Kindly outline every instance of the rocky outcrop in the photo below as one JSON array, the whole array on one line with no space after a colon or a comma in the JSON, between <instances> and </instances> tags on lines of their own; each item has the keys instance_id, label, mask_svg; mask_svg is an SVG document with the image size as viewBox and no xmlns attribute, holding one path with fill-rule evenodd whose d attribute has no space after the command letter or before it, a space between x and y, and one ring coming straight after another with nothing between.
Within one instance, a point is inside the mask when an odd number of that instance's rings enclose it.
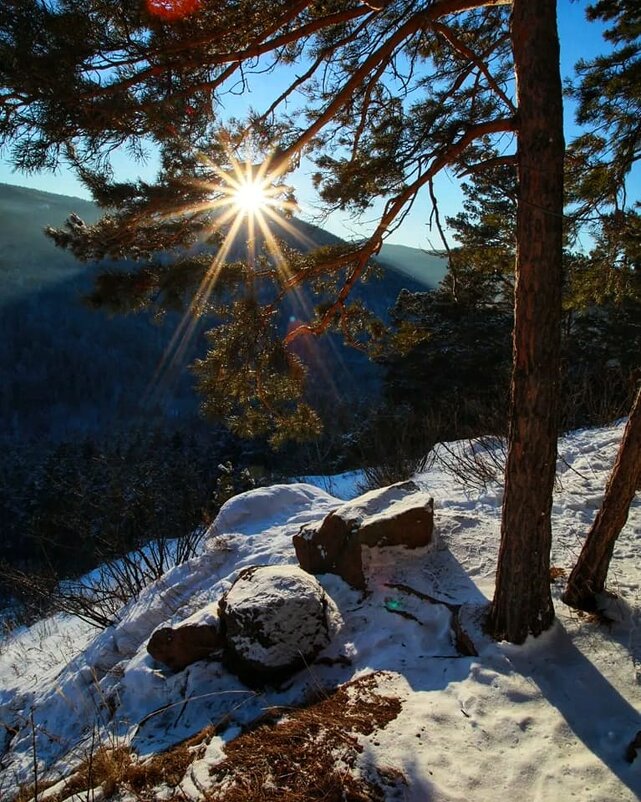
<instances>
[{"instance_id":1,"label":"rocky outcrop","mask_svg":"<svg viewBox=\"0 0 641 802\"><path fill-rule=\"evenodd\" d=\"M147 645L147 651L156 660L177 673L198 660L209 659L219 659L222 655L223 641L217 619L207 615L207 623L192 623L188 620L176 627L162 627L153 633Z\"/></svg>"},{"instance_id":2,"label":"rocky outcrop","mask_svg":"<svg viewBox=\"0 0 641 802\"><path fill-rule=\"evenodd\" d=\"M361 589L365 587L365 579L362 566L361 547L359 540L354 536L357 525L356 521L344 518L332 512L318 525L305 526L292 538L300 568L311 574L333 573L340 576L353 587Z\"/></svg>"},{"instance_id":3,"label":"rocky outcrop","mask_svg":"<svg viewBox=\"0 0 641 802\"><path fill-rule=\"evenodd\" d=\"M362 566L361 546L377 547L402 546L409 548L431 546L434 541L433 512L433 499L429 497L412 481L406 481L367 493L331 512L319 525L306 526L292 539L300 567L312 574L331 573L337 574L354 587L361 589L365 588L366 582Z\"/></svg>"},{"instance_id":4,"label":"rocky outcrop","mask_svg":"<svg viewBox=\"0 0 641 802\"><path fill-rule=\"evenodd\" d=\"M329 644L338 616L335 606L325 593L317 580L295 565L254 566L241 572L232 586L219 603L219 614L225 641L224 661L229 668L251 686L259 687L268 682L279 682L311 662L322 649Z\"/></svg>"}]
</instances>

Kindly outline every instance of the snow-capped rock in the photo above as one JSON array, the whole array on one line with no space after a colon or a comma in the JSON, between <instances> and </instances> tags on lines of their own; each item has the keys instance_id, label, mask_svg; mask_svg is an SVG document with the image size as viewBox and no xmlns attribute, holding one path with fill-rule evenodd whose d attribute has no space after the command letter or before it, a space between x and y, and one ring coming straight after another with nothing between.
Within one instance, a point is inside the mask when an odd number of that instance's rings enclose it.
<instances>
[{"instance_id":1,"label":"snow-capped rock","mask_svg":"<svg viewBox=\"0 0 641 802\"><path fill-rule=\"evenodd\" d=\"M430 546L434 544L433 500L412 481L405 481L380 489L376 489L342 505L328 514L321 524L305 526L292 538L299 563L303 569L313 574L334 573L340 576L353 587L363 589L367 585L362 565L361 546L375 547L402 546L410 548Z\"/></svg>"},{"instance_id":2,"label":"snow-capped rock","mask_svg":"<svg viewBox=\"0 0 641 802\"><path fill-rule=\"evenodd\" d=\"M260 685L270 680L279 681L311 662L330 641L340 622L336 607L316 579L296 566L254 566L243 571L221 601L219 608L222 627L226 639L225 662L249 685Z\"/></svg>"}]
</instances>

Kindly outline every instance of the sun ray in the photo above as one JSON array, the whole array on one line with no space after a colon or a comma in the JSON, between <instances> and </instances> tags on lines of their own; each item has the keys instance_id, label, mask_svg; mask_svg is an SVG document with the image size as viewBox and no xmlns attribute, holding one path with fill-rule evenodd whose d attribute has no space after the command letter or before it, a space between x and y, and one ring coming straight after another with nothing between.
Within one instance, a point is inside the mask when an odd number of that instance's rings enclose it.
<instances>
[{"instance_id":1,"label":"sun ray","mask_svg":"<svg viewBox=\"0 0 641 802\"><path fill-rule=\"evenodd\" d=\"M227 228L219 249L202 279L187 310L181 319L162 357L146 394L147 399L157 392L159 396L174 379L186 361L190 345L197 330L200 319L206 313L208 301L236 239L243 226L246 232L247 262L251 270L256 267L258 238L262 236L268 255L273 259L276 269L289 279L292 275L287 259L272 229L274 224L307 248L314 247L314 242L294 227L284 216L298 208L294 202L285 196L289 189L281 183L282 170L272 171L268 159L258 163L237 160L228 152L228 166L224 168L202 153L199 160L218 180L211 183L203 179L193 179L193 186L200 191L209 191L212 198L199 202L186 204L165 216L169 218L183 214L198 214L211 211L214 218L209 233ZM294 292L297 316L313 317L313 306L301 288L295 287Z\"/></svg>"},{"instance_id":2,"label":"sun ray","mask_svg":"<svg viewBox=\"0 0 641 802\"><path fill-rule=\"evenodd\" d=\"M172 379L184 363L189 345L193 338L204 307L216 282L242 223L242 218L231 210L226 219L235 218L223 241L219 250L205 274L187 310L184 314L162 356L160 362L148 387L145 397L151 399L154 395L154 388L160 394L162 387L170 384Z\"/></svg>"},{"instance_id":3,"label":"sun ray","mask_svg":"<svg viewBox=\"0 0 641 802\"><path fill-rule=\"evenodd\" d=\"M277 270L282 273L286 279L290 278L292 275L288 262L278 242L263 215L259 213L257 216L257 221L269 252L275 260ZM300 286L293 287L293 294L301 309L307 317L311 317L314 309Z\"/></svg>"},{"instance_id":4,"label":"sun ray","mask_svg":"<svg viewBox=\"0 0 641 802\"><path fill-rule=\"evenodd\" d=\"M287 260L271 230L268 225L262 212L256 214L256 221L265 241L268 250L275 259L276 263L277 269L281 269L289 275L289 270Z\"/></svg>"},{"instance_id":5,"label":"sun ray","mask_svg":"<svg viewBox=\"0 0 641 802\"><path fill-rule=\"evenodd\" d=\"M317 247L317 244L309 237L298 230L284 217L270 207L266 207L263 211L268 215L270 219L291 236L295 238L300 244L308 248L312 248Z\"/></svg>"},{"instance_id":6,"label":"sun ray","mask_svg":"<svg viewBox=\"0 0 641 802\"><path fill-rule=\"evenodd\" d=\"M277 269L281 270L287 279L292 275L285 257L275 237L263 215L259 213L256 217L268 249L276 261ZM316 359L316 367L320 372L324 386L333 398L340 401L341 395L335 377L335 368L330 369L325 359ZM308 321L314 317L314 309L310 298L304 291L302 287L297 285L292 290L295 301L298 305L301 313ZM344 358L340 352L334 340L330 337L325 339L325 343L332 355L333 365L340 365L344 373L348 373ZM272 220L279 223L286 230L296 231L285 219L273 213L271 209L267 208L262 210ZM289 322L290 326L297 326L300 322L290 318ZM320 353L320 349L317 345L317 353Z\"/></svg>"}]
</instances>

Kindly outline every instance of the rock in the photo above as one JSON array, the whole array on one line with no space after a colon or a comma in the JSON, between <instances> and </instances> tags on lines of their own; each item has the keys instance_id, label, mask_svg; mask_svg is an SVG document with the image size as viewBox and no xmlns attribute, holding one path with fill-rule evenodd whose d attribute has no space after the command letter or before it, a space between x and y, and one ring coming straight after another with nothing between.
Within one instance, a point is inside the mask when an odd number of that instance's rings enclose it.
<instances>
[{"instance_id":1,"label":"rock","mask_svg":"<svg viewBox=\"0 0 641 802\"><path fill-rule=\"evenodd\" d=\"M147 645L147 651L154 659L176 672L181 671L196 661L204 659L221 658L223 642L217 620L210 617L207 623L184 623L176 627L162 627L153 633Z\"/></svg>"},{"instance_id":2,"label":"rock","mask_svg":"<svg viewBox=\"0 0 641 802\"><path fill-rule=\"evenodd\" d=\"M384 488L371 491L343 505L327 515L320 525L303 527L293 540L300 567L312 574L335 573L355 588L363 589L366 585L362 564L361 546L373 547L400 546L414 548L432 545L434 541L433 516L433 501L413 481L406 481Z\"/></svg>"},{"instance_id":3,"label":"rock","mask_svg":"<svg viewBox=\"0 0 641 802\"><path fill-rule=\"evenodd\" d=\"M357 526L357 521L343 518L331 511L320 525L305 526L292 538L300 568L311 574L333 573L340 576L353 587L364 590L366 584L362 566L361 547L357 537L353 537Z\"/></svg>"},{"instance_id":4,"label":"rock","mask_svg":"<svg viewBox=\"0 0 641 802\"><path fill-rule=\"evenodd\" d=\"M328 645L339 620L338 612L316 579L295 565L253 566L241 572L232 586L219 603L219 615L225 639L224 659L227 666L250 686L259 687L268 682L279 682L310 663L323 648Z\"/></svg>"}]
</instances>

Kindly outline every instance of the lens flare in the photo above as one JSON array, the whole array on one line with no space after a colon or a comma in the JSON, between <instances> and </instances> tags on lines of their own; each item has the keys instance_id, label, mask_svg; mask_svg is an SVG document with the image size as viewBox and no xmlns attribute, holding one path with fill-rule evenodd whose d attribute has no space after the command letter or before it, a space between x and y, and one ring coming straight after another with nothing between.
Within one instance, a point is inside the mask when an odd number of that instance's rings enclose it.
<instances>
[{"instance_id":1,"label":"lens flare","mask_svg":"<svg viewBox=\"0 0 641 802\"><path fill-rule=\"evenodd\" d=\"M146 0L147 11L152 15L170 22L181 20L195 12L200 8L201 0Z\"/></svg>"}]
</instances>

